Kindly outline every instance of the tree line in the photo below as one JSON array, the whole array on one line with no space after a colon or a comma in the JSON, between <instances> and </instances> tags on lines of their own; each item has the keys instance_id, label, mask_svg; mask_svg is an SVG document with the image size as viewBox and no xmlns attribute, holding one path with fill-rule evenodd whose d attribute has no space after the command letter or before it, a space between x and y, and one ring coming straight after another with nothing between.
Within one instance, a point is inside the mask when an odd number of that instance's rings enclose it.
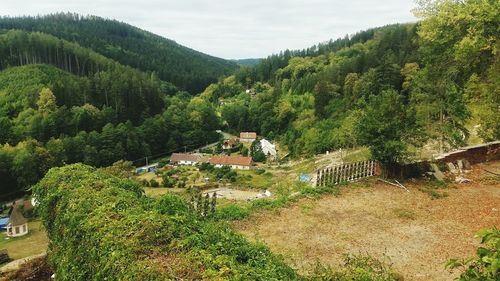
<instances>
[{"instance_id":1,"label":"tree line","mask_svg":"<svg viewBox=\"0 0 500 281\"><path fill-rule=\"evenodd\" d=\"M277 140L287 146L292 156L309 155L337 149L364 145L370 147L373 157L389 165L406 162L417 157L417 152L426 144L440 152L467 144L471 127L468 123L478 124L478 135L484 142L500 138L499 114L498 75L498 34L495 15L500 6L489 0L472 0L467 1L440 1L427 6L423 4L414 12L423 18L419 23L392 25L373 30L351 45L347 39L329 51L291 52L270 57L254 67L241 69L234 75L208 87L202 95L207 100L218 105L229 130L234 132L250 130ZM246 94L246 88L256 95Z\"/></svg>"},{"instance_id":2,"label":"tree line","mask_svg":"<svg viewBox=\"0 0 500 281\"><path fill-rule=\"evenodd\" d=\"M36 53L32 52L22 53L17 59L34 61L37 56L45 56L49 59L56 60L71 69L80 68L80 71L92 71L92 65L87 66L81 58L68 55L64 56L60 51L68 45L75 44L92 50L101 55L128 66L144 71L156 73L161 80L169 82L179 88L194 94L201 92L211 83L216 81L219 77L229 74L237 68L237 63L204 54L180 45L173 41L118 21L106 19L95 16L84 16L72 13L57 13L44 16L24 17L0 17L0 29L11 30L20 30L28 32L39 32L54 36L65 41L64 46L59 45L59 49L46 50Z\"/></svg>"}]
</instances>

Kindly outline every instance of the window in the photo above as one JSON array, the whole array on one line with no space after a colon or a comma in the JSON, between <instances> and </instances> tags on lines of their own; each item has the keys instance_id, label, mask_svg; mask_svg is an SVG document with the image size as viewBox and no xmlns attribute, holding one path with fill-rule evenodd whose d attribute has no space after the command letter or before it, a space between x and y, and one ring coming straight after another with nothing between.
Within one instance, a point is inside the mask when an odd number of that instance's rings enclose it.
<instances>
[{"instance_id":1,"label":"window","mask_svg":"<svg viewBox=\"0 0 500 281\"><path fill-rule=\"evenodd\" d=\"M27 231L26 226L27 225L23 225L23 233Z\"/></svg>"},{"instance_id":2,"label":"window","mask_svg":"<svg viewBox=\"0 0 500 281\"><path fill-rule=\"evenodd\" d=\"M18 226L16 226L15 229L15 234L19 234L20 232L20 230Z\"/></svg>"}]
</instances>

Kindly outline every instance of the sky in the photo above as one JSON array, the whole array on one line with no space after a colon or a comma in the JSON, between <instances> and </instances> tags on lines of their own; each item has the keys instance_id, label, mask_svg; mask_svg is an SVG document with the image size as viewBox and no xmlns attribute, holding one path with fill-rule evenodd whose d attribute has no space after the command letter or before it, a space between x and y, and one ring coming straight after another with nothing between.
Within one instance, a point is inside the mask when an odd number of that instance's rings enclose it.
<instances>
[{"instance_id":1,"label":"sky","mask_svg":"<svg viewBox=\"0 0 500 281\"><path fill-rule=\"evenodd\" d=\"M0 16L41 15L58 12L74 12L84 15L89 14L122 21L173 40L180 44L211 55L228 59L261 58L286 49L294 50L306 48L313 45L373 27L394 23L415 22L416 18L412 15L411 10L415 5L413 0L386 0L382 1L366 0L217 0L90 0L83 1L66 0L0 0Z\"/></svg>"}]
</instances>

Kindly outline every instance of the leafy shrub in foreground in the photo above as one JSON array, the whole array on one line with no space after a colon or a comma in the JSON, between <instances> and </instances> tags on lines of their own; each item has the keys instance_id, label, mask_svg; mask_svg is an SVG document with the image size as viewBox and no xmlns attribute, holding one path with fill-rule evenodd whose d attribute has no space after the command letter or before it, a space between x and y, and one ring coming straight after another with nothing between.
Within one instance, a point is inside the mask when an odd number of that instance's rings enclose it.
<instances>
[{"instance_id":1,"label":"leafy shrub in foreground","mask_svg":"<svg viewBox=\"0 0 500 281\"><path fill-rule=\"evenodd\" d=\"M222 222L198 219L192 212L185 201L176 195L168 194L158 199L145 197L139 184L130 180L117 178L102 171L82 164L76 164L58 168L53 168L47 174L32 190L39 203L38 210L50 240L48 260L59 280L170 280L174 279L191 280L296 280L298 277L294 271L284 263L281 257L273 255L266 246L250 243Z\"/></svg>"},{"instance_id":2,"label":"leafy shrub in foreground","mask_svg":"<svg viewBox=\"0 0 500 281\"><path fill-rule=\"evenodd\" d=\"M484 246L477 248L477 257L462 260L454 259L450 260L446 266L451 269L460 268L464 271L460 276L459 280L464 281L474 280L487 281L500 280L500 230L495 227L494 228L481 230L478 234L481 238L481 244Z\"/></svg>"}]
</instances>

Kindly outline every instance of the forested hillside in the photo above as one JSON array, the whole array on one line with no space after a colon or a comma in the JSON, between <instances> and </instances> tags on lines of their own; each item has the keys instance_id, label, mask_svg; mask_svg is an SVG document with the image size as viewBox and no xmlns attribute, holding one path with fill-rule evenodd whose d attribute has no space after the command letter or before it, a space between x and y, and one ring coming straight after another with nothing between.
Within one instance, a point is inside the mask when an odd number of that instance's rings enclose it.
<instances>
[{"instance_id":1,"label":"forested hillside","mask_svg":"<svg viewBox=\"0 0 500 281\"><path fill-rule=\"evenodd\" d=\"M373 157L389 165L409 161L425 143L441 152L468 143L467 121L477 125L479 137L484 141L500 139L499 57L498 53L499 35L498 23L499 5L494 1L476 0L462 2L448 1L428 6L423 5L415 12L424 19L419 23L391 25L359 33L351 38L340 39L305 50L270 56L254 67L241 68L236 74L208 87L201 97L217 105L221 98L225 101L220 104L220 110L229 130L234 132L255 130L260 134L277 140L287 146L293 156L308 155L336 149L361 145L370 147ZM245 89L251 89L255 96L245 94Z\"/></svg>"},{"instance_id":2,"label":"forested hillside","mask_svg":"<svg viewBox=\"0 0 500 281\"><path fill-rule=\"evenodd\" d=\"M0 17L0 29L10 30L15 29L31 32L40 32L54 36L90 49L104 56L112 59L125 65L145 71L154 72L161 80L170 82L180 88L188 91L193 94L201 92L209 84L216 81L220 77L234 71L237 67L236 63L207 55L180 45L173 41L118 21L105 19L95 16L84 16L68 13L60 13L51 15L32 17ZM92 71L92 66L86 66L84 61L76 57L57 53L57 49L47 50L35 39L23 38L15 45L11 46L10 50L16 58L10 61L11 66L25 64L34 60L41 59L45 62L64 64L74 71ZM58 42L59 51L64 48L66 44Z\"/></svg>"},{"instance_id":3,"label":"forested hillside","mask_svg":"<svg viewBox=\"0 0 500 281\"><path fill-rule=\"evenodd\" d=\"M158 77L157 72L146 72L123 64L94 50L49 34L19 30L0 30L0 114L0 172L3 197L17 197L42 177L50 167L79 162L97 166L107 166L120 159L134 160L155 154L178 150L185 147L192 148L217 140L220 121L212 105L192 96ZM194 78L209 79L196 87L206 84L217 76L206 78L197 71L223 74L227 69L222 65L213 64L217 71L191 65L183 65L187 72L191 66ZM101 29L105 29L107 21L95 19L95 23L103 25ZM140 61L155 62L150 58L141 58ZM58 22L58 16L52 20ZM159 62L153 65L163 65Z\"/></svg>"}]
</instances>

